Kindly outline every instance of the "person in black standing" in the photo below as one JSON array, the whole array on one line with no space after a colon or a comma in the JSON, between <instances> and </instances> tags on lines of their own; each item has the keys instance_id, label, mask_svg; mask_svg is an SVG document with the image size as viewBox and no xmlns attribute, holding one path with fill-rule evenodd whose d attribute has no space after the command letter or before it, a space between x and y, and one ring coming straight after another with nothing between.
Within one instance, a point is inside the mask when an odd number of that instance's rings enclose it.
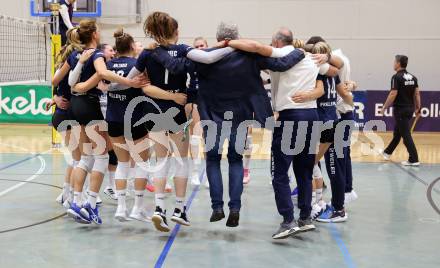
<instances>
[{"instance_id":1,"label":"person in black standing","mask_svg":"<svg viewBox=\"0 0 440 268\"><path fill-rule=\"evenodd\" d=\"M74 27L72 23L73 11L73 5L76 0L61 0L59 1L60 7L59 14L59 33L61 36L62 47L66 43L67 39L66 34L68 30L73 28Z\"/></svg>"},{"instance_id":2,"label":"person in black standing","mask_svg":"<svg viewBox=\"0 0 440 268\"><path fill-rule=\"evenodd\" d=\"M382 109L381 114L383 115L385 110L392 105L395 121L395 126L392 141L384 151L382 154L385 160L389 160L391 155L400 142L401 138L402 138L409 154L409 158L408 161L403 161L401 165L410 166L419 166L420 164L416 147L411 134L410 125L410 121L415 111L416 116L420 115L421 101L417 78L406 70L408 62L408 57L403 55L397 55L395 58L394 69L397 73L392 77L391 86L391 90L387 99Z\"/></svg>"}]
</instances>

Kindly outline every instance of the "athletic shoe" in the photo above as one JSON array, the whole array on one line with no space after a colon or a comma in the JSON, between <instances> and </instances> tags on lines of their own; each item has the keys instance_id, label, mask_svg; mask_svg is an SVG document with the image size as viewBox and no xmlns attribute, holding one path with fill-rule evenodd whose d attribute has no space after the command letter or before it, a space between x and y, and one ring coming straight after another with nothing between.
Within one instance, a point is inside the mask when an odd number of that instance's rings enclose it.
<instances>
[{"instance_id":1,"label":"athletic shoe","mask_svg":"<svg viewBox=\"0 0 440 268\"><path fill-rule=\"evenodd\" d=\"M99 195L97 197L96 204L97 206L101 206L103 202Z\"/></svg>"},{"instance_id":2,"label":"athletic shoe","mask_svg":"<svg viewBox=\"0 0 440 268\"><path fill-rule=\"evenodd\" d=\"M151 217L148 216L147 213L139 208L135 207L134 206L129 216L132 219L143 222L151 222Z\"/></svg>"},{"instance_id":3,"label":"athletic shoe","mask_svg":"<svg viewBox=\"0 0 440 268\"><path fill-rule=\"evenodd\" d=\"M188 219L187 218L186 211L186 207L184 207L183 213L180 209L176 208L175 209L172 217L171 218L172 221L178 224L180 224L186 226L190 226L190 223Z\"/></svg>"},{"instance_id":4,"label":"athletic shoe","mask_svg":"<svg viewBox=\"0 0 440 268\"><path fill-rule=\"evenodd\" d=\"M68 198L64 201L63 206L65 209L69 209L71 205L72 201L72 199L70 198Z\"/></svg>"},{"instance_id":5,"label":"athletic shoe","mask_svg":"<svg viewBox=\"0 0 440 268\"><path fill-rule=\"evenodd\" d=\"M191 176L191 185L196 186L194 187L200 186L200 182L199 175L197 172L193 172Z\"/></svg>"},{"instance_id":6,"label":"athletic shoe","mask_svg":"<svg viewBox=\"0 0 440 268\"><path fill-rule=\"evenodd\" d=\"M334 210L333 206L327 206L327 208L317 220L317 221L325 223L334 223L345 222L348 218L347 212L346 214L344 209L339 211Z\"/></svg>"},{"instance_id":7,"label":"athletic shoe","mask_svg":"<svg viewBox=\"0 0 440 268\"><path fill-rule=\"evenodd\" d=\"M230 211L229 217L228 218L226 224L227 227L235 227L239 226L239 221L240 215L239 211Z\"/></svg>"},{"instance_id":8,"label":"athletic shoe","mask_svg":"<svg viewBox=\"0 0 440 268\"><path fill-rule=\"evenodd\" d=\"M357 198L358 200L358 196L357 194L353 189L351 192L347 193L345 193L345 201L344 203L345 205L350 203L356 200Z\"/></svg>"},{"instance_id":9,"label":"athletic shoe","mask_svg":"<svg viewBox=\"0 0 440 268\"><path fill-rule=\"evenodd\" d=\"M152 217L152 220L153 224L158 231L165 232L169 232L170 230L170 229L167 223L166 214L166 210L164 211L159 207L157 206L155 211Z\"/></svg>"},{"instance_id":10,"label":"athletic shoe","mask_svg":"<svg viewBox=\"0 0 440 268\"><path fill-rule=\"evenodd\" d=\"M122 207L118 206L115 214L114 217L116 219L120 222L123 222L130 221L130 217L129 219L128 213L125 207Z\"/></svg>"},{"instance_id":11,"label":"athletic shoe","mask_svg":"<svg viewBox=\"0 0 440 268\"><path fill-rule=\"evenodd\" d=\"M315 203L314 205L313 203L311 214L311 218L314 220L321 216L321 215L325 210L326 209L322 207L319 203Z\"/></svg>"},{"instance_id":12,"label":"athletic shoe","mask_svg":"<svg viewBox=\"0 0 440 268\"><path fill-rule=\"evenodd\" d=\"M165 189L165 193L172 193L173 189L172 191L172 187L167 181Z\"/></svg>"},{"instance_id":13,"label":"athletic shoe","mask_svg":"<svg viewBox=\"0 0 440 268\"><path fill-rule=\"evenodd\" d=\"M244 172L243 183L244 185L245 183L245 185L249 183L251 178L250 177L250 169L244 169L243 172Z\"/></svg>"},{"instance_id":14,"label":"athletic shoe","mask_svg":"<svg viewBox=\"0 0 440 268\"><path fill-rule=\"evenodd\" d=\"M210 218L210 222L216 222L221 220L226 217L225 216L223 209L216 209L218 210L213 210L212 214Z\"/></svg>"},{"instance_id":15,"label":"athletic shoe","mask_svg":"<svg viewBox=\"0 0 440 268\"><path fill-rule=\"evenodd\" d=\"M416 167L420 166L420 162L414 162L404 161L400 163L404 166L412 166Z\"/></svg>"},{"instance_id":16,"label":"athletic shoe","mask_svg":"<svg viewBox=\"0 0 440 268\"><path fill-rule=\"evenodd\" d=\"M154 185L153 185L149 183L147 183L146 188L147 191L154 193L155 192L155 188Z\"/></svg>"},{"instance_id":17,"label":"athletic shoe","mask_svg":"<svg viewBox=\"0 0 440 268\"><path fill-rule=\"evenodd\" d=\"M298 225L300 229L301 232L305 232L310 231L316 229L315 225L312 223L312 219L310 217L308 218L303 220L301 219L298 220Z\"/></svg>"},{"instance_id":18,"label":"athletic shoe","mask_svg":"<svg viewBox=\"0 0 440 268\"><path fill-rule=\"evenodd\" d=\"M81 213L81 207L80 207L76 205L78 204L72 203L70 207L67 211L67 215L71 217L77 222L83 224L91 224L91 222L88 218L84 217Z\"/></svg>"},{"instance_id":19,"label":"athletic shoe","mask_svg":"<svg viewBox=\"0 0 440 268\"><path fill-rule=\"evenodd\" d=\"M117 197L112 187L108 186L107 186L104 191L104 195L105 194L109 197L114 200L117 200Z\"/></svg>"},{"instance_id":20,"label":"athletic shoe","mask_svg":"<svg viewBox=\"0 0 440 268\"><path fill-rule=\"evenodd\" d=\"M384 152L385 151L380 151L380 155L382 156L385 161L389 161L391 156L391 155Z\"/></svg>"},{"instance_id":21,"label":"athletic shoe","mask_svg":"<svg viewBox=\"0 0 440 268\"><path fill-rule=\"evenodd\" d=\"M63 205L63 204L65 200L63 193L62 193L56 198L56 202L61 205Z\"/></svg>"},{"instance_id":22,"label":"athletic shoe","mask_svg":"<svg viewBox=\"0 0 440 268\"><path fill-rule=\"evenodd\" d=\"M99 213L98 206L97 206L93 209L89 203L86 203L80 211L81 215L85 218L89 220L90 222L94 222L96 224L101 225L102 223L102 221L100 217L99 218Z\"/></svg>"},{"instance_id":23,"label":"athletic shoe","mask_svg":"<svg viewBox=\"0 0 440 268\"><path fill-rule=\"evenodd\" d=\"M286 222L281 223L279 228L276 232L276 233L272 235L272 238L277 240L278 239L283 239L287 238L292 235L294 235L300 232L301 232L300 228L294 220L290 223L286 223Z\"/></svg>"},{"instance_id":24,"label":"athletic shoe","mask_svg":"<svg viewBox=\"0 0 440 268\"><path fill-rule=\"evenodd\" d=\"M296 186L292 192L291 193L292 198L293 197L297 197L298 195L298 189Z\"/></svg>"}]
</instances>

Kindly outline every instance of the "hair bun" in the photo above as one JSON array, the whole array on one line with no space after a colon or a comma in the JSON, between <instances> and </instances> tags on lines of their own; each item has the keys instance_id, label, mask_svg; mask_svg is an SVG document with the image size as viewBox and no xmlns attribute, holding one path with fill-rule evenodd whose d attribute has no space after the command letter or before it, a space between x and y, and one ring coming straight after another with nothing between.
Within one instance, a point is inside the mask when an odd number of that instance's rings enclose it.
<instances>
[{"instance_id":1,"label":"hair bun","mask_svg":"<svg viewBox=\"0 0 440 268\"><path fill-rule=\"evenodd\" d=\"M115 37L113 38L117 38L115 39L123 37L125 34L123 28L120 28L115 31L113 36Z\"/></svg>"}]
</instances>

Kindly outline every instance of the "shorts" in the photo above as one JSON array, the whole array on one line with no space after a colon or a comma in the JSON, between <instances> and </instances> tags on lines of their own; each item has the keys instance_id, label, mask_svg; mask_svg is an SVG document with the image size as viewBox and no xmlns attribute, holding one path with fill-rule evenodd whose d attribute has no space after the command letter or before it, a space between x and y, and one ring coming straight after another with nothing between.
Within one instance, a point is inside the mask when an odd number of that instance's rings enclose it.
<instances>
[{"instance_id":1,"label":"shorts","mask_svg":"<svg viewBox=\"0 0 440 268\"><path fill-rule=\"evenodd\" d=\"M184 130L188 120L187 119L185 111L183 106L174 107L179 109L179 113L175 117L171 119L167 117L165 117L164 113L160 114L154 113L149 114L151 121L146 122L151 125L151 132L158 132L165 131L172 134L177 134Z\"/></svg>"},{"instance_id":2,"label":"shorts","mask_svg":"<svg viewBox=\"0 0 440 268\"><path fill-rule=\"evenodd\" d=\"M71 100L70 113L72 120L76 120L80 125L84 126L88 125L91 121L98 120L102 121L104 118L101 110L99 98L98 96L88 95L80 95L78 96L72 96Z\"/></svg>"},{"instance_id":3,"label":"shorts","mask_svg":"<svg viewBox=\"0 0 440 268\"><path fill-rule=\"evenodd\" d=\"M195 89L188 88L186 92L187 96L187 104L195 103L195 104L197 103L198 91L199 90Z\"/></svg>"},{"instance_id":4,"label":"shorts","mask_svg":"<svg viewBox=\"0 0 440 268\"><path fill-rule=\"evenodd\" d=\"M60 126L63 121L67 120L71 120L68 110L64 110L60 109L57 108L52 116L52 126L59 132L64 132L68 130L71 130L71 124L67 125L67 127L61 125L62 129L59 129Z\"/></svg>"},{"instance_id":5,"label":"shorts","mask_svg":"<svg viewBox=\"0 0 440 268\"><path fill-rule=\"evenodd\" d=\"M325 130L321 132L320 143L333 143L334 141L335 130L335 126L332 127L334 128L329 129L325 129Z\"/></svg>"},{"instance_id":6,"label":"shorts","mask_svg":"<svg viewBox=\"0 0 440 268\"><path fill-rule=\"evenodd\" d=\"M131 140L137 140L142 138L146 136L149 132L149 128L147 124L142 124L138 126L134 127L132 125L131 130L131 135L129 136L125 136L124 133L124 123L118 122L108 122L108 133L110 137L119 137L124 136L126 139Z\"/></svg>"}]
</instances>

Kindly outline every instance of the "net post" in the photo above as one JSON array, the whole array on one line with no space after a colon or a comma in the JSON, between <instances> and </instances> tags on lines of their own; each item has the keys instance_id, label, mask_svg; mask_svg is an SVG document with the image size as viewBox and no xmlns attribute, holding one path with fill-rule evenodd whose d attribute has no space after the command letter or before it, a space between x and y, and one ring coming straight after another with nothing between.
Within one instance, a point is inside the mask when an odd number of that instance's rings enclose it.
<instances>
[{"instance_id":1,"label":"net post","mask_svg":"<svg viewBox=\"0 0 440 268\"><path fill-rule=\"evenodd\" d=\"M60 6L57 2L53 4L51 4L52 18L54 32L51 36L51 70L52 78L54 77L56 70L56 64L57 58L61 50L61 37L59 33L59 15L58 17ZM57 131L53 126L52 128L52 147L57 148L61 147L62 139L61 135ZM52 114L55 113L56 106L52 106ZM52 86L52 97L53 99L54 86Z\"/></svg>"}]
</instances>

